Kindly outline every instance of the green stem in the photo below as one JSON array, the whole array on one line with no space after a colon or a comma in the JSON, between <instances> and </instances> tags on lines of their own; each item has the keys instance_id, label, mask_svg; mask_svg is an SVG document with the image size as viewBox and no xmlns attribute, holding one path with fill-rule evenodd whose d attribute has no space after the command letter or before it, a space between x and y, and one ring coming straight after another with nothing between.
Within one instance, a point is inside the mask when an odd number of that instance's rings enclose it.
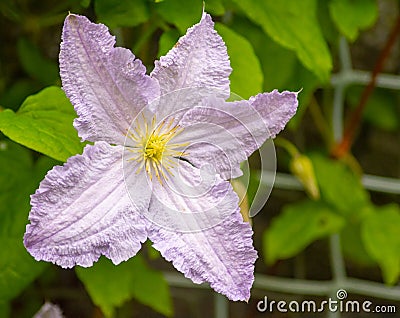
<instances>
[{"instance_id":1,"label":"green stem","mask_svg":"<svg viewBox=\"0 0 400 318\"><path fill-rule=\"evenodd\" d=\"M295 157L301 154L294 144L289 141L288 140L281 137L276 137L274 140L275 145L279 146L286 150L289 154L291 157Z\"/></svg>"},{"instance_id":2,"label":"green stem","mask_svg":"<svg viewBox=\"0 0 400 318\"><path fill-rule=\"evenodd\" d=\"M309 107L310 113L313 119L316 126L325 142L330 148L333 143L333 137L329 129L329 125L323 114L319 105L315 98L316 97L313 97L310 102Z\"/></svg>"}]
</instances>

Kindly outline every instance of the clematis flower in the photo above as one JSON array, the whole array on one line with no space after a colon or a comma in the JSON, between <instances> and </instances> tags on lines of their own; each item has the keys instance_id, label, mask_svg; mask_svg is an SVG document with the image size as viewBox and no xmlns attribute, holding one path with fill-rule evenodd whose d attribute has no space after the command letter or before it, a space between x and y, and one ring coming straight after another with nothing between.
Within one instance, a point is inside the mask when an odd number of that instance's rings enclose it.
<instances>
[{"instance_id":1,"label":"clematis flower","mask_svg":"<svg viewBox=\"0 0 400 318\"><path fill-rule=\"evenodd\" d=\"M134 256L146 239L150 239L161 255L195 283L208 282L213 289L233 300L248 300L254 277L254 265L257 255L252 242L252 230L249 224L243 221L239 210L238 199L228 179L240 176L240 164L268 138L272 138L282 130L297 109L297 94L290 92L263 93L246 100L228 102L231 69L226 47L222 39L216 32L210 16L204 12L201 21L190 29L166 55L155 62L154 70L147 76L145 66L129 50L114 46L115 40L104 25L91 23L86 17L72 14L68 15L64 23L60 56L60 71L63 88L78 114L73 124L81 138L93 143L86 146L82 155L73 156L62 166L56 166L48 173L31 199L31 209L24 239L25 246L35 259L51 262L67 269L76 265L90 267L103 254L117 264Z\"/></svg>"}]
</instances>

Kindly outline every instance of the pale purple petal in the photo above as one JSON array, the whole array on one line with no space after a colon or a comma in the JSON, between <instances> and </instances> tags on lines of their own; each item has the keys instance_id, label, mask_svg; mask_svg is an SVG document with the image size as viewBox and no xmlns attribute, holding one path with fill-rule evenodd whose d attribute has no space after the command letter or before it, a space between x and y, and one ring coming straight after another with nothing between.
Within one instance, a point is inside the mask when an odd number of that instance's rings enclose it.
<instances>
[{"instance_id":1,"label":"pale purple petal","mask_svg":"<svg viewBox=\"0 0 400 318\"><path fill-rule=\"evenodd\" d=\"M86 267L90 266L103 254L117 264L135 255L146 239L145 220L142 216L143 211L148 209L151 191L143 185L146 181L143 174L137 176L137 193L133 201L129 198L124 180L122 165L122 146L111 146L104 142L99 142L93 146L89 145L85 147L83 155L72 156L63 166L56 166L45 177L36 193L31 196L31 210L24 240L25 247L33 255L36 260L45 260L67 268L79 265Z\"/></svg>"},{"instance_id":2,"label":"pale purple petal","mask_svg":"<svg viewBox=\"0 0 400 318\"><path fill-rule=\"evenodd\" d=\"M214 29L214 23L209 15L204 13L200 22L187 30L187 32L168 53L167 55L160 58L160 60L155 62L155 67L151 74L151 76L159 80L162 94L165 94L180 89L188 87L201 87L219 90L221 95L226 98L230 96L229 81L229 76L232 70L230 64L225 44L222 39Z\"/></svg>"},{"instance_id":3,"label":"pale purple petal","mask_svg":"<svg viewBox=\"0 0 400 318\"><path fill-rule=\"evenodd\" d=\"M288 122L295 114L298 106L297 93L293 92L285 91L281 93L274 89L271 93L261 93L249 99L249 101L254 108L260 114L269 130L269 134L268 138L274 138L285 127Z\"/></svg>"},{"instance_id":4,"label":"pale purple petal","mask_svg":"<svg viewBox=\"0 0 400 318\"><path fill-rule=\"evenodd\" d=\"M239 164L245 160L269 138L273 138L285 125L294 114L297 107L297 94L289 92L280 93L274 91L270 93L259 94L248 101L226 102L221 98L209 97L204 99L202 105L194 107L183 114L181 111L178 124L183 130L181 134L173 139L173 143L189 143L185 150L185 158L199 169L204 164L211 164L224 179L234 178L241 175Z\"/></svg>"},{"instance_id":5,"label":"pale purple petal","mask_svg":"<svg viewBox=\"0 0 400 318\"><path fill-rule=\"evenodd\" d=\"M176 220L180 227L179 229L174 228L176 224L170 226L175 229L166 228L165 224L154 223L149 225L148 236L165 259L172 262L174 266L186 276L196 283L208 282L214 290L225 295L232 300L248 300L250 296L250 291L254 278L254 265L257 255L252 244L252 229L248 223L243 222L238 206L238 197L233 191L230 183L207 171L200 171L183 161L180 166L180 178L175 168L176 177L171 177L169 183L162 186L154 184L154 192L150 204L150 214L160 215L162 220L166 220L165 215L169 215L171 221ZM209 185L209 191L203 191L205 185ZM154 218L152 222L156 222L160 219ZM204 184L199 186L199 182ZM219 218L223 216L223 221Z\"/></svg>"},{"instance_id":6,"label":"pale purple petal","mask_svg":"<svg viewBox=\"0 0 400 318\"><path fill-rule=\"evenodd\" d=\"M110 143L122 145L126 132L134 118L144 106L159 95L159 86L156 80L145 74L146 70L142 62L133 55L129 50L122 48L114 48L115 41L114 37L110 35L106 26L92 23L84 16L69 14L64 24L60 54L60 73L64 90L74 106L79 117L74 121L74 125L83 140L96 141L104 140Z\"/></svg>"}]
</instances>

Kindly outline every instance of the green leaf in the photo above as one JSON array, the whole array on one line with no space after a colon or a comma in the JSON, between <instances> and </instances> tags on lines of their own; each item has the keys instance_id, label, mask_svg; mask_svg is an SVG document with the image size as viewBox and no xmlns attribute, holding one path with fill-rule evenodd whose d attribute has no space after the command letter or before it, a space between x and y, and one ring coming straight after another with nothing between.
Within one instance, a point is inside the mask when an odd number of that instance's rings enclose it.
<instances>
[{"instance_id":1,"label":"green leaf","mask_svg":"<svg viewBox=\"0 0 400 318\"><path fill-rule=\"evenodd\" d=\"M159 48L157 56L160 57L167 54L170 49L175 45L178 40L180 36L179 31L175 29L170 29L162 34L159 41Z\"/></svg>"},{"instance_id":2,"label":"green leaf","mask_svg":"<svg viewBox=\"0 0 400 318\"><path fill-rule=\"evenodd\" d=\"M0 317L10 317L11 315L11 307L9 303L7 302L0 302Z\"/></svg>"},{"instance_id":3,"label":"green leaf","mask_svg":"<svg viewBox=\"0 0 400 318\"><path fill-rule=\"evenodd\" d=\"M341 246L345 257L353 262L362 266L372 266L377 264L372 257L368 253L365 248L361 235L361 228L359 223L355 223L349 222L343 229L341 233Z\"/></svg>"},{"instance_id":4,"label":"green leaf","mask_svg":"<svg viewBox=\"0 0 400 318\"><path fill-rule=\"evenodd\" d=\"M279 259L286 259L295 256L307 246L314 241L321 238L337 232L344 226L344 219L340 216L334 213L329 206L321 202L308 200L299 203L286 206L280 215L273 220L271 226L263 233L263 248L265 259L268 265Z\"/></svg>"},{"instance_id":5,"label":"green leaf","mask_svg":"<svg viewBox=\"0 0 400 318\"><path fill-rule=\"evenodd\" d=\"M149 18L149 8L146 0L126 0L122 1L118 0L95 0L94 6L95 10L97 16L99 21L107 25L108 27L113 28L124 26L135 26L147 21Z\"/></svg>"},{"instance_id":6,"label":"green leaf","mask_svg":"<svg viewBox=\"0 0 400 318\"><path fill-rule=\"evenodd\" d=\"M24 18L26 14L21 7L16 2L9 0L7 1L0 1L0 13L5 17L12 21L21 23Z\"/></svg>"},{"instance_id":7,"label":"green leaf","mask_svg":"<svg viewBox=\"0 0 400 318\"><path fill-rule=\"evenodd\" d=\"M329 5L330 7L330 1L318 1L318 6L317 13L318 21L320 25L321 31L324 37L327 41L329 43L332 45L332 48L337 50L338 40L340 35L331 17L330 10Z\"/></svg>"},{"instance_id":8,"label":"green leaf","mask_svg":"<svg viewBox=\"0 0 400 318\"><path fill-rule=\"evenodd\" d=\"M205 7L205 11L211 14L216 15L223 15L225 12L225 10L222 0L206 0L205 2L204 0Z\"/></svg>"},{"instance_id":9,"label":"green leaf","mask_svg":"<svg viewBox=\"0 0 400 318\"><path fill-rule=\"evenodd\" d=\"M269 36L265 34L259 26L254 24L246 18L236 15L235 15L232 23L230 26L232 29L250 42L261 64L263 72L265 76L264 85L265 90L270 91L276 88L281 90L288 89L288 83L296 81L296 77L293 76L293 70L297 61L296 56L293 52L281 46L272 40ZM297 90L301 89L304 84L302 83L298 83Z\"/></svg>"},{"instance_id":10,"label":"green leaf","mask_svg":"<svg viewBox=\"0 0 400 318\"><path fill-rule=\"evenodd\" d=\"M81 0L80 5L85 8L88 8L90 5L91 0Z\"/></svg>"},{"instance_id":11,"label":"green leaf","mask_svg":"<svg viewBox=\"0 0 400 318\"><path fill-rule=\"evenodd\" d=\"M2 247L0 250L0 302L10 300L16 296L38 276L45 268L48 264L36 262L33 257L28 254L23 244L23 237L30 207L29 204L29 195L34 191L43 175L35 174L35 167L33 164L30 151L10 141L1 141L0 146L0 239L2 243Z\"/></svg>"},{"instance_id":12,"label":"green leaf","mask_svg":"<svg viewBox=\"0 0 400 318\"><path fill-rule=\"evenodd\" d=\"M231 91L246 99L262 91L263 83L263 75L260 63L251 45L246 38L238 34L221 23L216 23L215 28L220 35L221 35L227 46L228 53L233 71L230 77L231 85Z\"/></svg>"},{"instance_id":13,"label":"green leaf","mask_svg":"<svg viewBox=\"0 0 400 318\"><path fill-rule=\"evenodd\" d=\"M292 76L296 78L296 85L288 85L286 89L293 91L300 91L298 99L299 99L299 106L297 111L293 118L289 122L289 128L296 129L300 123L309 104L315 90L317 89L320 82L314 73L305 68L301 63L297 62L294 67Z\"/></svg>"},{"instance_id":14,"label":"green leaf","mask_svg":"<svg viewBox=\"0 0 400 318\"><path fill-rule=\"evenodd\" d=\"M400 225L400 206L393 204L381 207L376 207L375 210L366 217L362 224L361 232L363 241L366 249L370 255L379 265L382 271L385 283L393 285L398 282L400 274L400 237L399 233Z\"/></svg>"},{"instance_id":15,"label":"green leaf","mask_svg":"<svg viewBox=\"0 0 400 318\"><path fill-rule=\"evenodd\" d=\"M155 4L155 7L158 13L168 22L175 25L177 27L181 34L185 34L187 29L200 21L202 12L203 2L202 0L167 0Z\"/></svg>"},{"instance_id":16,"label":"green leaf","mask_svg":"<svg viewBox=\"0 0 400 318\"><path fill-rule=\"evenodd\" d=\"M67 158L81 152L84 144L80 142L77 133L72 124L73 120L76 116L72 106L62 90L58 87L49 87L44 89L35 95L29 96L24 102L17 113L6 109L0 113L0 130L9 138L27 147L61 161L66 161Z\"/></svg>"},{"instance_id":17,"label":"green leaf","mask_svg":"<svg viewBox=\"0 0 400 318\"><path fill-rule=\"evenodd\" d=\"M26 97L37 92L41 87L36 81L23 79L15 82L11 86L7 88L3 95L1 95L0 100L0 105L14 110L18 109Z\"/></svg>"},{"instance_id":18,"label":"green leaf","mask_svg":"<svg viewBox=\"0 0 400 318\"><path fill-rule=\"evenodd\" d=\"M20 182L29 177L24 174L29 173L33 166L33 162L32 157L29 151L23 147L13 142L6 140L0 140L0 172L1 170L0 179L0 194L7 191ZM19 169L22 173L17 173Z\"/></svg>"},{"instance_id":19,"label":"green leaf","mask_svg":"<svg viewBox=\"0 0 400 318\"><path fill-rule=\"evenodd\" d=\"M39 80L42 84L47 85L54 85L59 80L58 67L55 61L52 61L43 57L41 53L37 47L26 39L20 38L17 45L18 52L19 58L24 69L32 78Z\"/></svg>"},{"instance_id":20,"label":"green leaf","mask_svg":"<svg viewBox=\"0 0 400 318\"><path fill-rule=\"evenodd\" d=\"M0 142L0 232L0 236L5 237L10 237L15 238L20 237L22 242L22 237L27 219L27 212L29 209L29 195L34 189L32 177L34 168L31 155L29 151L21 146L13 142L4 140Z\"/></svg>"},{"instance_id":21,"label":"green leaf","mask_svg":"<svg viewBox=\"0 0 400 318\"><path fill-rule=\"evenodd\" d=\"M147 240L145 243L146 250L147 254L146 254L150 260L152 260L159 259L161 256L160 252L153 247L151 241Z\"/></svg>"},{"instance_id":22,"label":"green leaf","mask_svg":"<svg viewBox=\"0 0 400 318\"><path fill-rule=\"evenodd\" d=\"M239 16L235 16L231 27L238 33L247 39L252 45L261 65L264 76L264 82L263 91L271 91L276 88L281 91L285 90L298 91L302 90L299 96L299 108L296 114L289 122L289 127L296 128L300 121L319 82L316 76L302 65L296 57L295 53L283 47L275 42L258 27L246 19Z\"/></svg>"},{"instance_id":23,"label":"green leaf","mask_svg":"<svg viewBox=\"0 0 400 318\"><path fill-rule=\"evenodd\" d=\"M316 15L317 6L315 0L305 0L301 1L295 0L280 1L268 0L263 1L241 0L234 0L250 19L261 26L265 32L275 41L284 47L294 51L300 60L307 68L313 72L323 81L327 81L332 68L332 62L329 50L320 30Z\"/></svg>"},{"instance_id":24,"label":"green leaf","mask_svg":"<svg viewBox=\"0 0 400 318\"><path fill-rule=\"evenodd\" d=\"M0 301L9 300L19 295L23 289L25 289L32 281L38 277L49 264L36 262L32 256L30 256L23 245L22 237L15 238L1 237L2 245L0 252Z\"/></svg>"},{"instance_id":25,"label":"green leaf","mask_svg":"<svg viewBox=\"0 0 400 318\"><path fill-rule=\"evenodd\" d=\"M115 308L120 306L125 302L133 298L161 313L167 316L172 316L172 304L167 284L161 273L147 267L143 259L139 254L127 261L116 266L109 260L103 257L92 268L85 268L77 267L76 272L79 278L83 283L87 291L95 304L99 306L107 317L111 317L113 315Z\"/></svg>"},{"instance_id":26,"label":"green leaf","mask_svg":"<svg viewBox=\"0 0 400 318\"><path fill-rule=\"evenodd\" d=\"M279 45L263 33L261 33L262 37L258 50L258 54L263 65L263 69L265 76L265 84L264 86L267 91L271 91L274 89L287 90L291 87L295 87L296 91L300 90L306 84L303 82L301 83L296 80L298 78L293 76L294 71L297 67L298 62L294 53L291 51Z\"/></svg>"},{"instance_id":27,"label":"green leaf","mask_svg":"<svg viewBox=\"0 0 400 318\"><path fill-rule=\"evenodd\" d=\"M363 187L359 178L353 173L342 163L328 158L318 154L311 154L310 157L313 162L315 173L320 190L322 199L333 206L344 215L356 215L361 213L363 208L370 204L368 192Z\"/></svg>"},{"instance_id":28,"label":"green leaf","mask_svg":"<svg viewBox=\"0 0 400 318\"><path fill-rule=\"evenodd\" d=\"M55 166L58 165L62 165L62 162L46 156L41 156L36 160L34 170L34 176L35 174L37 180L41 180L47 173L50 170Z\"/></svg>"},{"instance_id":29,"label":"green leaf","mask_svg":"<svg viewBox=\"0 0 400 318\"><path fill-rule=\"evenodd\" d=\"M359 30L367 28L373 25L378 16L378 6L376 0L331 0L329 7L331 16L339 31L351 41L354 41L358 36Z\"/></svg>"}]
</instances>

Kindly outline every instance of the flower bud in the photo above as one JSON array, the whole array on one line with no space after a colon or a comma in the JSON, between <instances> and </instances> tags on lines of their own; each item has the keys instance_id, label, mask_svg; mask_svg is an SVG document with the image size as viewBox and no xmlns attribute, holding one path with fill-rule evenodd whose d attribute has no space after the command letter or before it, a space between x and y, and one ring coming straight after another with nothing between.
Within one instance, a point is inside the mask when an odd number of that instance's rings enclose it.
<instances>
[{"instance_id":1,"label":"flower bud","mask_svg":"<svg viewBox=\"0 0 400 318\"><path fill-rule=\"evenodd\" d=\"M313 166L311 161L306 155L298 154L291 159L290 166L291 171L303 185L307 194L309 195L309 197L315 200L319 199L320 195L318 186L317 181L315 177Z\"/></svg>"}]
</instances>

